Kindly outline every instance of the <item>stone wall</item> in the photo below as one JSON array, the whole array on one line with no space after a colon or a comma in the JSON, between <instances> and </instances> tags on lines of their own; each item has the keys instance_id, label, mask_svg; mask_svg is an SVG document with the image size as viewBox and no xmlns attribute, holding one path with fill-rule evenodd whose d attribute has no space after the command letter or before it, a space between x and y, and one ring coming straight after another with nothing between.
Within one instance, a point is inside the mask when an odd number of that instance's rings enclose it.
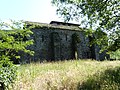
<instances>
[{"instance_id":1,"label":"stone wall","mask_svg":"<svg viewBox=\"0 0 120 90\"><path fill-rule=\"evenodd\" d=\"M39 27L32 29L33 33L34 33L31 37L31 39L34 39L34 45L30 46L29 48L35 52L34 56L27 55L23 56L25 57L27 61L33 60L34 61L41 61L41 62L45 60L50 61L62 60L69 59L95 59L100 60L100 58L102 58L106 57L104 56L106 55L102 54L102 57L100 57L99 51L101 50L96 46L95 46L91 48L89 44L89 38L85 36L84 31L80 30L81 29L76 30L72 30L69 26L70 29L62 28L59 26L60 28L51 27L45 26L47 27ZM80 41L74 45L73 44L73 39L72 35L73 35L76 34ZM93 55L95 56L92 56Z\"/></svg>"},{"instance_id":2,"label":"stone wall","mask_svg":"<svg viewBox=\"0 0 120 90\"><path fill-rule=\"evenodd\" d=\"M35 55L30 59L39 60L61 60L70 59L74 59L72 54L73 50L72 45L72 36L75 32L76 33L79 35L80 39L80 43L77 44L77 51L78 55L77 53L78 58L88 58L84 55L89 51L88 45L87 47L88 42L87 37L86 39L83 33L84 32L78 31L63 30L53 29L55 30L49 29L49 30L45 28L40 28L42 29L34 29L32 30L34 34L32 34L34 35L30 37L33 39L34 39L34 45L31 46L30 49L35 51Z\"/></svg>"}]
</instances>

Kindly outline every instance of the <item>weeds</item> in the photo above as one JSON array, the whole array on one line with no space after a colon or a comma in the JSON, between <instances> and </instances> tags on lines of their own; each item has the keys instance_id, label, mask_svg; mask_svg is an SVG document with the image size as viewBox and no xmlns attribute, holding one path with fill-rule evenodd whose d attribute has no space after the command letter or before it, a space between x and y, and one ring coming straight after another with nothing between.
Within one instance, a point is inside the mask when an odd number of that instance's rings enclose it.
<instances>
[{"instance_id":1,"label":"weeds","mask_svg":"<svg viewBox=\"0 0 120 90\"><path fill-rule=\"evenodd\" d=\"M120 72L119 67L117 69L116 67L120 65L120 62L118 61L106 61L98 62L100 61L82 60L75 60L73 61L69 61L50 63L33 63L25 65L21 65L18 70L18 75L16 83L14 84L14 88L11 90L108 90L107 87L110 90L118 90L118 88L120 81L118 80L120 76ZM113 76L117 78L115 78L111 77Z\"/></svg>"}]
</instances>

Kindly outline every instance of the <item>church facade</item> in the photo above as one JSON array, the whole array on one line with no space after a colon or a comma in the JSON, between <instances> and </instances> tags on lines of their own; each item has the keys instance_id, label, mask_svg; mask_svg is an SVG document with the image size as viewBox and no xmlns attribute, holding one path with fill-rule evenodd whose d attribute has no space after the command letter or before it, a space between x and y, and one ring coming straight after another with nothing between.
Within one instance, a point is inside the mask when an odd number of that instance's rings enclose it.
<instances>
[{"instance_id":1,"label":"church facade","mask_svg":"<svg viewBox=\"0 0 120 90\"><path fill-rule=\"evenodd\" d=\"M94 45L90 46L91 37L86 37L84 30L81 29L78 24L66 23L54 21L53 21L49 24L40 23L34 22L29 22L29 25L34 25L35 27L31 30L33 31L33 35L30 38L34 40L34 44L29 47L29 48L35 52L34 56L26 55L25 56L26 60L30 60L39 61L37 60L44 61L44 60L51 61L63 60L76 59L89 59L104 60L106 56L106 54L105 52L101 53L99 53L100 49L98 46L99 45Z\"/></svg>"}]
</instances>

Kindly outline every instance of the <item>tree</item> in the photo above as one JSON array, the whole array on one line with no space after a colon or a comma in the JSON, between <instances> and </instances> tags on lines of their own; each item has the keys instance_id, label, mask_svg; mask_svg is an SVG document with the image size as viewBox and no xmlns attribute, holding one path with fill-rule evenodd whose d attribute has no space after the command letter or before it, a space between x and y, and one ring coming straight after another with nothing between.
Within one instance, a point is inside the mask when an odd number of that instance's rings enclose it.
<instances>
[{"instance_id":1,"label":"tree","mask_svg":"<svg viewBox=\"0 0 120 90\"><path fill-rule=\"evenodd\" d=\"M22 22L18 22L12 21L12 25L10 25L6 23L4 23L4 22L0 24L0 89L2 88L3 90L8 88L11 83L14 82L15 79L17 74L16 73L17 70L15 65L13 64L12 59L13 57L17 59L18 58L20 58L20 55L16 54L21 51L33 55L34 52L27 49L27 46L31 45L32 43L33 45L33 40L27 39L24 38L29 38L32 33L30 29L28 28L24 28L23 30L23 24L26 25Z\"/></svg>"},{"instance_id":2,"label":"tree","mask_svg":"<svg viewBox=\"0 0 120 90\"><path fill-rule=\"evenodd\" d=\"M115 51L119 49L120 49L120 42L119 44L120 38L120 1L118 0L52 0L52 3L58 7L57 12L57 14L61 15L65 20L66 22L70 20L75 20L80 21L80 25L81 23L85 28L89 28L86 30L91 30L86 32L88 32L93 31L91 32L99 33L99 35L99 36L103 36L105 34L98 32L102 32L100 31L107 33L108 36L106 38L105 37L96 38L96 42L100 44L102 44L102 42L104 42L105 38L109 42L109 48L107 45L105 48L110 51ZM114 49L114 50L111 49L115 48Z\"/></svg>"}]
</instances>

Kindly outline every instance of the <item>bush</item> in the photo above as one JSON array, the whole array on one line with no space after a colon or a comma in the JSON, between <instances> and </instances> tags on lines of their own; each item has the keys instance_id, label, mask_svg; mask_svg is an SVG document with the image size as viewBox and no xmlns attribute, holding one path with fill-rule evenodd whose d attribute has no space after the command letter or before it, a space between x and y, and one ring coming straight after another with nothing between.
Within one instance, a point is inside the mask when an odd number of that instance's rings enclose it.
<instances>
[{"instance_id":1,"label":"bush","mask_svg":"<svg viewBox=\"0 0 120 90\"><path fill-rule=\"evenodd\" d=\"M89 77L88 80L87 80L80 85L78 85L78 90L120 90L120 67L115 67L117 68L112 68L108 69L103 72L99 72L95 74L94 75Z\"/></svg>"},{"instance_id":2,"label":"bush","mask_svg":"<svg viewBox=\"0 0 120 90\"><path fill-rule=\"evenodd\" d=\"M33 44L33 40L29 39L26 38L29 38L32 33L30 29L26 28L23 29L21 26L25 23L12 21L12 26L8 24L4 23L1 23L0 26L0 90L10 89L9 88L9 87L14 81L16 77L17 73L17 69L15 65L14 65L12 61L13 61L12 58L18 59L19 57L20 59L20 55L18 55L18 52L22 51L23 52L33 55L34 52L27 49L28 46L32 44ZM9 30L4 30L6 29L11 29Z\"/></svg>"},{"instance_id":3,"label":"bush","mask_svg":"<svg viewBox=\"0 0 120 90\"><path fill-rule=\"evenodd\" d=\"M3 89L1 90L9 89L9 86L13 84L11 83L14 83L14 79L15 81L17 74L17 70L16 72L17 68L12 62L5 60L1 60L0 63L0 90Z\"/></svg>"}]
</instances>

